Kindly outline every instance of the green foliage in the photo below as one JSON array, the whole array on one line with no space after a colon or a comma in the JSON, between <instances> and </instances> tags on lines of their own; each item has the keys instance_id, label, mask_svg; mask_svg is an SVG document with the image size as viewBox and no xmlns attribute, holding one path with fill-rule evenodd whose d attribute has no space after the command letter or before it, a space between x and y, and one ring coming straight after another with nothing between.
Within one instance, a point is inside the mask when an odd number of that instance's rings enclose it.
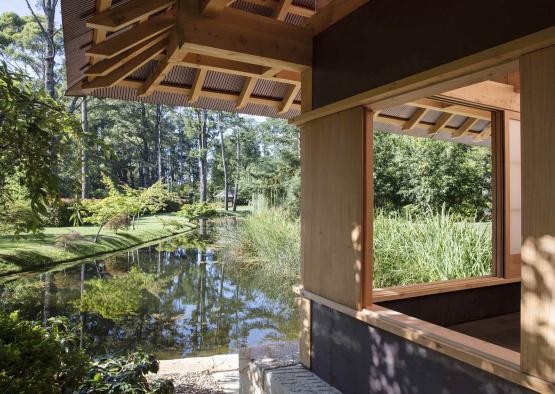
<instances>
[{"instance_id":1,"label":"green foliage","mask_svg":"<svg viewBox=\"0 0 555 394\"><path fill-rule=\"evenodd\" d=\"M198 202L200 203L185 204L177 214L178 216L183 217L190 221L201 219L209 219L215 217L218 213L213 204Z\"/></svg>"},{"instance_id":2,"label":"green foliage","mask_svg":"<svg viewBox=\"0 0 555 394\"><path fill-rule=\"evenodd\" d=\"M168 380L157 381L155 385L150 385L145 376L148 372L157 373L159 368L159 363L152 355L148 355L140 351L125 356L100 360L93 363L82 386L79 389L78 394L106 393L115 394L140 394L144 393L161 394L170 394L174 392L174 388L172 382Z\"/></svg>"},{"instance_id":3,"label":"green foliage","mask_svg":"<svg viewBox=\"0 0 555 394\"><path fill-rule=\"evenodd\" d=\"M479 220L490 220L491 216L492 189L491 154L488 148L472 146L456 143L379 132L374 134L374 200L376 208L399 212L406 209L413 214L419 212L426 215L430 209L438 214L445 207L455 216Z\"/></svg>"},{"instance_id":4,"label":"green foliage","mask_svg":"<svg viewBox=\"0 0 555 394\"><path fill-rule=\"evenodd\" d=\"M300 221L296 219L291 219L289 213L280 208L266 208L262 207L243 219L238 219L236 223L229 223L225 225L220 233L220 243L239 261L243 262L243 264L261 272L265 278L279 279L281 285L274 288L284 292L291 292L291 285L298 284L300 273Z\"/></svg>"},{"instance_id":5,"label":"green foliage","mask_svg":"<svg viewBox=\"0 0 555 394\"><path fill-rule=\"evenodd\" d=\"M88 360L82 351L78 349L78 343L74 328L66 319L60 318L49 319L45 328L39 324L22 320L14 313L8 315L0 312L0 386L5 393L63 393L77 388L86 371Z\"/></svg>"},{"instance_id":6,"label":"green foliage","mask_svg":"<svg viewBox=\"0 0 555 394\"><path fill-rule=\"evenodd\" d=\"M376 210L374 217L374 287L378 288L446 280L483 276L491 274L492 242L491 223L478 223L471 221L458 221L448 213L419 215L417 220L408 216Z\"/></svg>"},{"instance_id":7,"label":"green foliage","mask_svg":"<svg viewBox=\"0 0 555 394\"><path fill-rule=\"evenodd\" d=\"M130 315L134 315L138 314L141 306L145 304L145 299L154 297L157 298L162 288L163 282L154 275L140 271L133 267L130 272L123 275L116 275L110 280L94 279L87 282L85 291L81 300L77 301L76 305L81 311L96 313L105 318L116 320L124 318Z\"/></svg>"},{"instance_id":8,"label":"green foliage","mask_svg":"<svg viewBox=\"0 0 555 394\"><path fill-rule=\"evenodd\" d=\"M16 182L25 190L34 220L27 222L30 230L37 230L40 217L46 214L46 209L52 199L58 196L59 188L59 183L54 171L57 164L57 157L52 155L52 142L56 141L58 151L75 124L59 104L42 93L35 91L22 75L11 73L5 64L0 64L0 213L0 221L6 221L3 215L9 209L9 204L18 198L11 194L7 184L9 178L15 178Z\"/></svg>"},{"instance_id":9,"label":"green foliage","mask_svg":"<svg viewBox=\"0 0 555 394\"><path fill-rule=\"evenodd\" d=\"M17 235L32 229L36 232L41 230L42 224L39 217L32 210L29 202L24 200L12 200L4 205L5 212L0 213L0 233L5 234L12 234Z\"/></svg>"}]
</instances>

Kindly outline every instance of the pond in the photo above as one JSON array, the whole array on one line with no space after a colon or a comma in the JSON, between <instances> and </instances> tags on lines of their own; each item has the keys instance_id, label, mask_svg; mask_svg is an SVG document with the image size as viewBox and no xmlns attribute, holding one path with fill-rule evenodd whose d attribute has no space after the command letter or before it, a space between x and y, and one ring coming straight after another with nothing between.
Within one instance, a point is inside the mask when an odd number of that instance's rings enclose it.
<instances>
[{"instance_id":1,"label":"pond","mask_svg":"<svg viewBox=\"0 0 555 394\"><path fill-rule=\"evenodd\" d=\"M250 346L275 341L296 339L298 332L298 315L292 291L286 292L272 288L272 283L278 285L279 281L266 281L261 285L240 269L238 264L217 257L222 253L189 234L154 245L112 255L101 259L89 260L57 270L29 273L7 283L0 284L0 307L6 311L19 310L22 317L34 320L42 320L52 316L64 315L81 325L81 340L93 357L122 354L139 348L155 354L159 359L169 359L237 352L240 346Z\"/></svg>"}]
</instances>

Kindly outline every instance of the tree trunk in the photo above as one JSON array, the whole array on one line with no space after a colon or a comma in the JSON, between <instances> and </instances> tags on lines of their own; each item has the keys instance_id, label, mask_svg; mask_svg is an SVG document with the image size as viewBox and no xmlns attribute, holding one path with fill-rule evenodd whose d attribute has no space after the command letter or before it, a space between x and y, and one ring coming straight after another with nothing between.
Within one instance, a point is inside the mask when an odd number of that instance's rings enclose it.
<instances>
[{"instance_id":1,"label":"tree trunk","mask_svg":"<svg viewBox=\"0 0 555 394\"><path fill-rule=\"evenodd\" d=\"M156 105L156 116L155 129L157 137L157 157L158 181L162 181L162 134L161 127L162 109L161 105Z\"/></svg>"},{"instance_id":2,"label":"tree trunk","mask_svg":"<svg viewBox=\"0 0 555 394\"><path fill-rule=\"evenodd\" d=\"M236 132L236 171L234 188L233 197L233 210L235 213L237 209L238 197L239 184L241 164L240 163L240 136L239 132Z\"/></svg>"},{"instance_id":3,"label":"tree trunk","mask_svg":"<svg viewBox=\"0 0 555 394\"><path fill-rule=\"evenodd\" d=\"M81 160L81 198L84 199L88 198L88 191L89 187L88 182L88 158L89 142L88 135L89 137L88 122L88 102L87 97L84 97L81 106L81 124L83 135L83 142Z\"/></svg>"},{"instance_id":4,"label":"tree trunk","mask_svg":"<svg viewBox=\"0 0 555 394\"><path fill-rule=\"evenodd\" d=\"M150 186L149 162L150 152L148 144L149 126L147 118L146 108L144 103L141 103L141 122L142 128L141 132L142 146L142 156L141 179L142 187L146 188L146 187Z\"/></svg>"},{"instance_id":5,"label":"tree trunk","mask_svg":"<svg viewBox=\"0 0 555 394\"><path fill-rule=\"evenodd\" d=\"M222 124L219 124L219 129L221 149L222 162L224 175L224 205L225 211L228 211L228 196L229 192L228 177L228 172L226 160L225 150L224 135L223 130L224 128ZM221 122L221 117L220 120Z\"/></svg>"},{"instance_id":6,"label":"tree trunk","mask_svg":"<svg viewBox=\"0 0 555 394\"><path fill-rule=\"evenodd\" d=\"M199 187L200 202L207 202L207 139L208 117L208 112L205 110L197 110L197 114L199 123L199 153L198 157L199 173L200 180Z\"/></svg>"},{"instance_id":7,"label":"tree trunk","mask_svg":"<svg viewBox=\"0 0 555 394\"><path fill-rule=\"evenodd\" d=\"M96 234L94 241L94 243L97 243L99 236L100 233L104 225L103 223L102 226L101 224Z\"/></svg>"}]
</instances>

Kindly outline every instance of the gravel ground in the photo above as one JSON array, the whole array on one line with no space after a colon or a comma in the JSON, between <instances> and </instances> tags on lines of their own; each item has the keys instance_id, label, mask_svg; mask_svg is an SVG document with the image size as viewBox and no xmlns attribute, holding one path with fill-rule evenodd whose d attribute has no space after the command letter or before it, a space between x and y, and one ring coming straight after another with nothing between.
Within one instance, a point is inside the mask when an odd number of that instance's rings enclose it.
<instances>
[{"instance_id":1,"label":"gravel ground","mask_svg":"<svg viewBox=\"0 0 555 394\"><path fill-rule=\"evenodd\" d=\"M211 374L196 372L190 372L192 373L172 374L150 375L146 378L151 382L160 379L169 379L173 380L176 394L225 394L217 384Z\"/></svg>"}]
</instances>

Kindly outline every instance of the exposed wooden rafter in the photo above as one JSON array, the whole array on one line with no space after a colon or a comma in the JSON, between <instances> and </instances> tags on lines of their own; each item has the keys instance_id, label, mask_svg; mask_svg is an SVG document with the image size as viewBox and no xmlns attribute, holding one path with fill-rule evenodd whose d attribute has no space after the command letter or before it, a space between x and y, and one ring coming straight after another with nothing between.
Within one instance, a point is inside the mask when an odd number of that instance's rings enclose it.
<instances>
[{"instance_id":1,"label":"exposed wooden rafter","mask_svg":"<svg viewBox=\"0 0 555 394\"><path fill-rule=\"evenodd\" d=\"M225 91L205 90L200 90L200 97L207 97L217 99L237 102L239 98L239 94ZM162 84L157 87L158 92L183 95L191 95L192 87L181 87L162 83ZM282 100L264 97L252 97L248 100L253 104L266 106L274 108L278 110L282 107ZM140 89L144 82L128 80L123 80L116 85L125 88ZM294 102L291 109L300 110L300 104Z\"/></svg>"},{"instance_id":2,"label":"exposed wooden rafter","mask_svg":"<svg viewBox=\"0 0 555 394\"><path fill-rule=\"evenodd\" d=\"M144 42L140 45L137 45L119 55L106 59L102 60L95 64L90 66L89 68L84 71L84 75L89 76L103 76L108 74L129 61L134 57L139 55L151 47L167 38L169 33L163 33Z\"/></svg>"},{"instance_id":3,"label":"exposed wooden rafter","mask_svg":"<svg viewBox=\"0 0 555 394\"><path fill-rule=\"evenodd\" d=\"M143 96L151 94L155 90L158 85L160 85L170 71L181 59L186 54L178 48L176 31L174 31L170 36L170 37L164 58L160 61L155 71L148 77L143 86L139 91L139 96Z\"/></svg>"},{"instance_id":4,"label":"exposed wooden rafter","mask_svg":"<svg viewBox=\"0 0 555 394\"><path fill-rule=\"evenodd\" d=\"M96 12L99 13L103 12L109 9L112 4L112 0L96 0ZM106 31L93 30L93 41L92 39L93 44L98 44L102 42L106 39ZM97 60L95 57L90 57L90 64L93 65L95 64Z\"/></svg>"},{"instance_id":5,"label":"exposed wooden rafter","mask_svg":"<svg viewBox=\"0 0 555 394\"><path fill-rule=\"evenodd\" d=\"M245 80L245 81L241 92L238 98L236 106L236 109L241 109L245 107L247 105L252 93L256 85L257 79L255 78L250 77Z\"/></svg>"},{"instance_id":6,"label":"exposed wooden rafter","mask_svg":"<svg viewBox=\"0 0 555 394\"><path fill-rule=\"evenodd\" d=\"M169 30L175 25L175 18L167 15L160 15L148 20L147 22L139 24L124 33L118 34L117 39L110 39L98 44L92 46L86 53L89 55L101 58L111 58L120 54L128 50L134 46L141 44L156 36Z\"/></svg>"},{"instance_id":7,"label":"exposed wooden rafter","mask_svg":"<svg viewBox=\"0 0 555 394\"><path fill-rule=\"evenodd\" d=\"M287 93L284 98L282 102L282 105L278 113L278 114L282 114L287 112L290 110L293 103L300 90L301 86L299 85L291 85L289 88Z\"/></svg>"},{"instance_id":8,"label":"exposed wooden rafter","mask_svg":"<svg viewBox=\"0 0 555 394\"><path fill-rule=\"evenodd\" d=\"M215 18L208 18L200 14L194 2L179 0L178 7L177 26L180 47L189 52L225 58L238 61L300 72L312 65L312 34L309 30L270 18L227 7Z\"/></svg>"},{"instance_id":9,"label":"exposed wooden rafter","mask_svg":"<svg viewBox=\"0 0 555 394\"><path fill-rule=\"evenodd\" d=\"M98 13L89 20L86 24L87 27L108 32L114 32L146 19L151 15L166 9L175 4L176 0L135 0L106 10Z\"/></svg>"},{"instance_id":10,"label":"exposed wooden rafter","mask_svg":"<svg viewBox=\"0 0 555 394\"><path fill-rule=\"evenodd\" d=\"M195 76L189 99L189 103L195 103L200 98L204 82L206 78L208 70L204 69L198 69Z\"/></svg>"},{"instance_id":11,"label":"exposed wooden rafter","mask_svg":"<svg viewBox=\"0 0 555 394\"><path fill-rule=\"evenodd\" d=\"M451 113L443 113L438 119L434 125L430 127L428 131L428 135L433 135L437 133L443 129L447 124L455 115Z\"/></svg>"},{"instance_id":12,"label":"exposed wooden rafter","mask_svg":"<svg viewBox=\"0 0 555 394\"><path fill-rule=\"evenodd\" d=\"M457 128L455 132L451 133L454 138L462 137L467 135L470 133L470 129L475 125L478 120L478 119L470 117L469 117Z\"/></svg>"},{"instance_id":13,"label":"exposed wooden rafter","mask_svg":"<svg viewBox=\"0 0 555 394\"><path fill-rule=\"evenodd\" d=\"M84 91L88 91L100 88L104 88L113 86L144 65L166 49L167 45L167 41L162 41L129 61L120 67L108 74L83 83L82 88Z\"/></svg>"},{"instance_id":14,"label":"exposed wooden rafter","mask_svg":"<svg viewBox=\"0 0 555 394\"><path fill-rule=\"evenodd\" d=\"M314 35L317 35L363 5L367 3L370 0L333 0L327 4L305 23L305 27L311 29Z\"/></svg>"},{"instance_id":15,"label":"exposed wooden rafter","mask_svg":"<svg viewBox=\"0 0 555 394\"><path fill-rule=\"evenodd\" d=\"M268 73L268 68L263 66L230 60L213 56L189 53L178 63L182 66L198 68L204 68L215 71L248 77L253 77L270 80L277 82L295 84L300 83L300 75L298 72L284 71L278 71L272 76L270 76L273 72Z\"/></svg>"},{"instance_id":16,"label":"exposed wooden rafter","mask_svg":"<svg viewBox=\"0 0 555 394\"><path fill-rule=\"evenodd\" d=\"M417 107L414 113L411 117L402 127L402 131L409 131L413 129L423 118L427 113L429 109L423 108L419 108Z\"/></svg>"},{"instance_id":17,"label":"exposed wooden rafter","mask_svg":"<svg viewBox=\"0 0 555 394\"><path fill-rule=\"evenodd\" d=\"M288 13L289 9L292 4L292 0L279 0L277 6L274 11L273 15L275 19L282 21L284 21Z\"/></svg>"},{"instance_id":18,"label":"exposed wooden rafter","mask_svg":"<svg viewBox=\"0 0 555 394\"><path fill-rule=\"evenodd\" d=\"M229 0L200 0L199 4L200 12L202 15L210 17L216 17L227 7L230 2Z\"/></svg>"}]
</instances>

